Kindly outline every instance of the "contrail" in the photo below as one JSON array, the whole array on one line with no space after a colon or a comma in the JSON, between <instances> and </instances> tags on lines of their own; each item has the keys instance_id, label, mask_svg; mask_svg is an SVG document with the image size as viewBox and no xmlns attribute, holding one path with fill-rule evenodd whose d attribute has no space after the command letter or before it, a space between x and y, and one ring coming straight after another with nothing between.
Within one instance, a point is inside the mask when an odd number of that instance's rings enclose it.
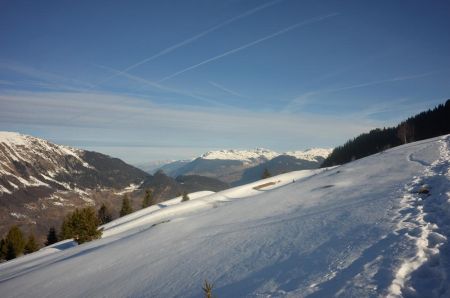
<instances>
[{"instance_id":1,"label":"contrail","mask_svg":"<svg viewBox=\"0 0 450 298\"><path fill-rule=\"evenodd\" d=\"M209 81L209 84L231 95L243 98L245 98L245 96L237 92L223 86L215 82L211 81Z\"/></svg>"},{"instance_id":2,"label":"contrail","mask_svg":"<svg viewBox=\"0 0 450 298\"><path fill-rule=\"evenodd\" d=\"M206 98L190 92L185 91L170 87L164 86L156 82L150 81L134 75L124 72L122 73L118 70L108 67L99 65L98 67L105 69L114 73L135 81L141 83L145 84L152 87L169 93L176 94L193 98L215 106L230 107L230 106L217 101Z\"/></svg>"},{"instance_id":3,"label":"contrail","mask_svg":"<svg viewBox=\"0 0 450 298\"><path fill-rule=\"evenodd\" d=\"M334 16L338 15L338 13L329 14L329 15L313 18L303 22L298 23L283 29L267 36L246 44L237 48L233 49L221 54L203 61L199 63L183 69L163 78L157 82L159 83L165 81L181 74L185 72L196 68L203 65L219 59L235 53L255 45L283 34L288 32L294 29L304 26L308 24L315 23Z\"/></svg>"},{"instance_id":4,"label":"contrail","mask_svg":"<svg viewBox=\"0 0 450 298\"><path fill-rule=\"evenodd\" d=\"M193 42L212 32L217 30L240 19L247 17L261 10L274 5L284 0L275 0L262 5L247 11L239 15L229 19L195 35L181 42L171 46L151 56L133 64L115 74L114 74L100 82L97 85L104 83L115 77L123 74L141 65L158 58L173 51L177 49Z\"/></svg>"},{"instance_id":5,"label":"contrail","mask_svg":"<svg viewBox=\"0 0 450 298\"><path fill-rule=\"evenodd\" d=\"M410 75L406 76L392 78L383 80L367 82L349 86L331 89L327 89L320 92L321 93L329 93L347 90L366 87L376 85L392 82L403 81L410 80L418 78L426 77L434 74L436 72L429 72L427 73Z\"/></svg>"},{"instance_id":6,"label":"contrail","mask_svg":"<svg viewBox=\"0 0 450 298\"><path fill-rule=\"evenodd\" d=\"M416 79L430 76L435 74L438 71L432 71L426 73L409 75L391 78L387 79L356 84L342 87L326 89L315 91L308 92L302 95L298 96L292 100L288 102L288 103L283 110L285 111L290 110L292 106L297 105L301 105L312 101L312 97L318 95L343 91L361 88L389 83L404 81Z\"/></svg>"}]
</instances>

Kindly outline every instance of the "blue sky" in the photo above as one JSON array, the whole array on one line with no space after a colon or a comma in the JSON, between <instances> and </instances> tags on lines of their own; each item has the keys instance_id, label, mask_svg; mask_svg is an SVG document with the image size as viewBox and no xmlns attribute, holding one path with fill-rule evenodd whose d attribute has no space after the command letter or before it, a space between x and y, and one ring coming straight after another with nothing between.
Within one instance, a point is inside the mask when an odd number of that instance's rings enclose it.
<instances>
[{"instance_id":1,"label":"blue sky","mask_svg":"<svg viewBox=\"0 0 450 298\"><path fill-rule=\"evenodd\" d=\"M443 102L450 97L450 1L389 0L385 1L260 0L186 1L161 0L149 1L0 1L0 130L16 131L48 139L57 143L103 152L133 163L155 160L190 158L209 150L232 148L244 149L262 147L280 151L336 146L353 137L372 128L392 125L409 116Z\"/></svg>"}]
</instances>

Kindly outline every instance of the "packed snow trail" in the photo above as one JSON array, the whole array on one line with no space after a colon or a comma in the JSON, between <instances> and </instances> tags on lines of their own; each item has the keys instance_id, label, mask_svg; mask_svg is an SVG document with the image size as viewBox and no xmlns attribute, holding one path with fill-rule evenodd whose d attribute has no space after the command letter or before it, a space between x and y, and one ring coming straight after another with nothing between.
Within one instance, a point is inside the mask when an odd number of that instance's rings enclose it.
<instances>
[{"instance_id":1,"label":"packed snow trail","mask_svg":"<svg viewBox=\"0 0 450 298\"><path fill-rule=\"evenodd\" d=\"M416 158L411 154L408 159L426 166L421 176L414 177L413 181L405 186L406 192L402 200L403 207L399 210L401 217L398 232L402 233L406 232L409 239L417 248L416 253L404 260L391 285L389 297L450 297L450 277L449 273L450 263L450 253L448 241L450 234L450 162L449 135L438 142L442 144L439 149L439 158L431 163L421 158ZM421 156L420 151L416 154Z\"/></svg>"},{"instance_id":2,"label":"packed snow trail","mask_svg":"<svg viewBox=\"0 0 450 298\"><path fill-rule=\"evenodd\" d=\"M390 296L417 297L448 297L449 271L449 198L450 194L449 171L449 136L403 145L333 169L294 172L271 178L275 183L267 188L257 189L264 181L205 196L186 203L176 204L148 214L148 220L143 216L127 222L129 228L96 241L42 255L46 250L0 265L0 292L6 297L202 297L201 284L206 279L214 284L214 294L219 297L370 297ZM425 185L429 191L429 195L416 193Z\"/></svg>"}]
</instances>

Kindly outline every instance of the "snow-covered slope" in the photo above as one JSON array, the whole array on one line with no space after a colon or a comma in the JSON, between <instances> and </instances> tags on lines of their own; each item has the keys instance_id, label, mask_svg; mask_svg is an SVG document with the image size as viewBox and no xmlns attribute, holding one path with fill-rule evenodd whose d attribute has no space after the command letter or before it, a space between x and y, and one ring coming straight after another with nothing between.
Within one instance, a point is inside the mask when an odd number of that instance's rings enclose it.
<instances>
[{"instance_id":1,"label":"snow-covered slope","mask_svg":"<svg viewBox=\"0 0 450 298\"><path fill-rule=\"evenodd\" d=\"M80 156L83 151L67 147L53 144L45 140L13 132L8 132L0 131L0 173L2 178L7 182L0 186L0 195L4 193L11 194L14 190L30 186L45 186L50 187L49 182L59 184L63 190L74 190L69 184L53 179L60 174L70 174L68 167L61 166L68 156L72 157L74 167L78 165L85 168L94 169L91 165L85 161ZM25 172L21 171L24 167L17 168L15 164L33 164L38 160L42 169L39 176L30 175L29 171Z\"/></svg>"},{"instance_id":2,"label":"snow-covered slope","mask_svg":"<svg viewBox=\"0 0 450 298\"><path fill-rule=\"evenodd\" d=\"M213 194L206 194L187 202L180 202L145 211L121 223L117 221L104 229L104 238L75 247L68 241L0 265L0 292L7 297L202 297L201 283L206 279L214 284L214 294L223 297L450 297L450 252L448 240L450 234L450 135L402 146L335 168L292 172ZM118 233L107 233L125 225Z\"/></svg>"},{"instance_id":3,"label":"snow-covered slope","mask_svg":"<svg viewBox=\"0 0 450 298\"><path fill-rule=\"evenodd\" d=\"M49 189L55 189L63 191L74 191L83 192L87 186L91 188L107 184L122 188L136 181L142 181L147 175L137 169L127 165L120 161L98 153L85 151L51 143L51 142L38 138L13 132L0 132L0 196L7 194L11 195L28 187L37 186L43 186ZM111 167L114 163L117 169L134 173L126 175L133 177L116 177L110 173L101 173ZM89 179L84 179L84 176L89 176Z\"/></svg>"}]
</instances>

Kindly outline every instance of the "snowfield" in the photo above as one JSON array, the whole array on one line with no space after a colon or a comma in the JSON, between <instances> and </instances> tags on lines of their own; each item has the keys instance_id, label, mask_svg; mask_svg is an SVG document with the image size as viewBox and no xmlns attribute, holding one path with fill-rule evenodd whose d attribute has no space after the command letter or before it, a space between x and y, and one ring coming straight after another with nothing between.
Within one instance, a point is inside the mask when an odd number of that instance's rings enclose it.
<instances>
[{"instance_id":1,"label":"snowfield","mask_svg":"<svg viewBox=\"0 0 450 298\"><path fill-rule=\"evenodd\" d=\"M450 135L397 147L342 166L325 169L292 172L216 193L194 193L190 201L181 203L179 198L142 210L105 225L103 239L77 246L69 239L34 253L0 265L0 290L2 297L202 297L201 285L205 279L214 284L213 294L221 297L450 297L450 249L448 241L450 234Z\"/></svg>"}]
</instances>

